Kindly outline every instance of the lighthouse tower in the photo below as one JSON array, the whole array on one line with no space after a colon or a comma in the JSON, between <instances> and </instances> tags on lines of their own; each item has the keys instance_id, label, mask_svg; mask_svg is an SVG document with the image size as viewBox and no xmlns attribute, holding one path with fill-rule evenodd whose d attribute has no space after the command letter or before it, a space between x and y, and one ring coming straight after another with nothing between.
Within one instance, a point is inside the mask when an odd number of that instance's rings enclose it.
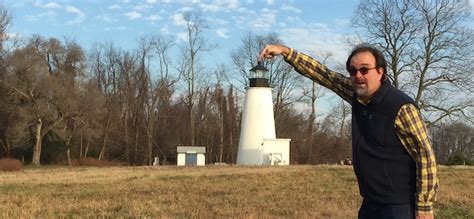
<instances>
[{"instance_id":1,"label":"lighthouse tower","mask_svg":"<svg viewBox=\"0 0 474 219\"><path fill-rule=\"evenodd\" d=\"M243 108L241 128L240 138L237 159L237 164L251 165L274 164L289 165L289 143L290 139L276 139L272 97L272 90L269 85L269 79L268 71L259 61L257 65L250 70L250 85L246 90L246 95Z\"/></svg>"}]
</instances>

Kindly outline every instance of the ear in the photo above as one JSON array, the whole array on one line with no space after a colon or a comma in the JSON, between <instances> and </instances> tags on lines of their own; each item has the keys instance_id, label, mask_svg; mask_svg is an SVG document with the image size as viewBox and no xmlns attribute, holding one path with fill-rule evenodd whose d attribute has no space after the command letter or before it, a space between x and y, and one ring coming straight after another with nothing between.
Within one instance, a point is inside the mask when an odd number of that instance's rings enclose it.
<instances>
[{"instance_id":1,"label":"ear","mask_svg":"<svg viewBox=\"0 0 474 219\"><path fill-rule=\"evenodd\" d=\"M381 67L380 66L377 70L377 72L379 75L379 81L383 82L382 81L384 80L382 80L385 76L384 77L385 74L384 69Z\"/></svg>"}]
</instances>

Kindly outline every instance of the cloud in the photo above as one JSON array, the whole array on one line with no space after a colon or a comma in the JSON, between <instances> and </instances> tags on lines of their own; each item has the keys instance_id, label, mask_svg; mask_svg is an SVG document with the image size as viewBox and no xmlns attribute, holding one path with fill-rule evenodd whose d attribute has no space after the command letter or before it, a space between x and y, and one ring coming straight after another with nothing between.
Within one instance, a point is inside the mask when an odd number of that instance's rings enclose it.
<instances>
[{"instance_id":1,"label":"cloud","mask_svg":"<svg viewBox=\"0 0 474 219\"><path fill-rule=\"evenodd\" d=\"M133 10L142 11L147 10L153 8L153 5L149 4L140 4L135 6L134 5Z\"/></svg>"},{"instance_id":2,"label":"cloud","mask_svg":"<svg viewBox=\"0 0 474 219\"><path fill-rule=\"evenodd\" d=\"M245 24L247 20L247 17L243 16L231 16L231 17L236 24L240 26L241 25Z\"/></svg>"},{"instance_id":3,"label":"cloud","mask_svg":"<svg viewBox=\"0 0 474 219\"><path fill-rule=\"evenodd\" d=\"M46 18L50 21L55 21L55 19L57 15L57 13L53 11L45 11L47 12L31 15L25 15L25 19L28 21L33 21L44 20L42 19Z\"/></svg>"},{"instance_id":4,"label":"cloud","mask_svg":"<svg viewBox=\"0 0 474 219\"><path fill-rule=\"evenodd\" d=\"M11 32L7 32L5 36L4 34L4 39L2 40L9 39L18 39L23 38L21 37L23 36L18 33Z\"/></svg>"},{"instance_id":5,"label":"cloud","mask_svg":"<svg viewBox=\"0 0 474 219\"><path fill-rule=\"evenodd\" d=\"M121 9L121 6L116 4L112 5L107 8L113 10Z\"/></svg>"},{"instance_id":6,"label":"cloud","mask_svg":"<svg viewBox=\"0 0 474 219\"><path fill-rule=\"evenodd\" d=\"M183 7L177 10L180 12L186 12L193 11L193 8L191 7Z\"/></svg>"},{"instance_id":7,"label":"cloud","mask_svg":"<svg viewBox=\"0 0 474 219\"><path fill-rule=\"evenodd\" d=\"M276 22L276 15L272 13L262 13L261 15L254 20L251 21L250 24L253 28L262 29L267 29L274 25Z\"/></svg>"},{"instance_id":8,"label":"cloud","mask_svg":"<svg viewBox=\"0 0 474 219\"><path fill-rule=\"evenodd\" d=\"M200 4L200 6L203 11L207 11L216 12L221 10L221 6L213 4Z\"/></svg>"},{"instance_id":9,"label":"cloud","mask_svg":"<svg viewBox=\"0 0 474 219\"><path fill-rule=\"evenodd\" d=\"M62 6L57 3L51 2L49 3L48 3L43 6L44 8L53 9L62 8L60 7Z\"/></svg>"},{"instance_id":10,"label":"cloud","mask_svg":"<svg viewBox=\"0 0 474 219\"><path fill-rule=\"evenodd\" d=\"M299 22L300 20L301 19L297 16L288 16L286 19L286 21L291 22L289 23L295 22Z\"/></svg>"},{"instance_id":11,"label":"cloud","mask_svg":"<svg viewBox=\"0 0 474 219\"><path fill-rule=\"evenodd\" d=\"M141 13L135 12L137 11L133 11L131 12L125 13L125 16L127 16L129 20L134 20L142 17Z\"/></svg>"},{"instance_id":12,"label":"cloud","mask_svg":"<svg viewBox=\"0 0 474 219\"><path fill-rule=\"evenodd\" d=\"M296 28L291 28L281 29L286 34L282 36L283 41L289 46L306 53L311 55L315 54L319 54L322 52L332 52L334 55L333 60L340 63L344 62L347 57L347 53L348 49L343 38L347 35L338 34L334 29L329 28L329 26L325 24L317 24L308 26Z\"/></svg>"},{"instance_id":13,"label":"cloud","mask_svg":"<svg viewBox=\"0 0 474 219\"><path fill-rule=\"evenodd\" d=\"M50 9L57 9L62 7L61 5L57 3L51 2L44 4L43 5L41 1L36 1L34 4L34 6L41 8Z\"/></svg>"},{"instance_id":14,"label":"cloud","mask_svg":"<svg viewBox=\"0 0 474 219\"><path fill-rule=\"evenodd\" d=\"M276 13L279 11L266 8L264 8L259 11L262 13Z\"/></svg>"},{"instance_id":15,"label":"cloud","mask_svg":"<svg viewBox=\"0 0 474 219\"><path fill-rule=\"evenodd\" d=\"M177 36L178 39L186 42L188 40L188 36L186 32L179 32L178 31Z\"/></svg>"},{"instance_id":16,"label":"cloud","mask_svg":"<svg viewBox=\"0 0 474 219\"><path fill-rule=\"evenodd\" d=\"M186 26L186 20L185 22L183 14L179 13L178 14L174 14L172 17L173 24L177 26Z\"/></svg>"},{"instance_id":17,"label":"cloud","mask_svg":"<svg viewBox=\"0 0 474 219\"><path fill-rule=\"evenodd\" d=\"M297 13L301 13L303 12L299 9L295 7L288 5L284 4L283 6L282 4L281 10L287 11L291 11Z\"/></svg>"},{"instance_id":18,"label":"cloud","mask_svg":"<svg viewBox=\"0 0 474 219\"><path fill-rule=\"evenodd\" d=\"M75 7L71 6L66 6L66 12L69 13L77 15L75 16L77 17L73 20L66 23L68 24L76 24L81 23L85 20L86 16L82 11Z\"/></svg>"},{"instance_id":19,"label":"cloud","mask_svg":"<svg viewBox=\"0 0 474 219\"><path fill-rule=\"evenodd\" d=\"M160 28L160 33L163 34L170 34L171 33L169 27L167 26L162 26L164 27Z\"/></svg>"},{"instance_id":20,"label":"cloud","mask_svg":"<svg viewBox=\"0 0 474 219\"><path fill-rule=\"evenodd\" d=\"M234 9L240 8L239 7L240 5L238 0L228 0L223 2L225 2L225 5L227 5L227 8Z\"/></svg>"},{"instance_id":21,"label":"cloud","mask_svg":"<svg viewBox=\"0 0 474 219\"><path fill-rule=\"evenodd\" d=\"M208 18L206 19L210 22L208 23L211 23L219 25L224 25L229 23L228 21L220 19L214 18Z\"/></svg>"},{"instance_id":22,"label":"cloud","mask_svg":"<svg viewBox=\"0 0 474 219\"><path fill-rule=\"evenodd\" d=\"M240 4L238 0L214 0L214 1L208 4L202 3L199 4L199 7L204 11L218 12L219 11L231 11L236 10L240 8Z\"/></svg>"},{"instance_id":23,"label":"cloud","mask_svg":"<svg viewBox=\"0 0 474 219\"><path fill-rule=\"evenodd\" d=\"M350 19L341 19L337 18L339 19L335 19L335 25L340 28L345 27L349 28L350 23Z\"/></svg>"},{"instance_id":24,"label":"cloud","mask_svg":"<svg viewBox=\"0 0 474 219\"><path fill-rule=\"evenodd\" d=\"M273 5L274 4L274 0L266 0L266 3L269 5Z\"/></svg>"},{"instance_id":25,"label":"cloud","mask_svg":"<svg viewBox=\"0 0 474 219\"><path fill-rule=\"evenodd\" d=\"M160 15L156 14L155 15L151 15L144 19L151 21L155 21L162 20L162 17Z\"/></svg>"},{"instance_id":26,"label":"cloud","mask_svg":"<svg viewBox=\"0 0 474 219\"><path fill-rule=\"evenodd\" d=\"M112 15L106 14L101 14L103 15L99 15L95 17L97 19L107 23L113 23L119 21L111 16Z\"/></svg>"},{"instance_id":27,"label":"cloud","mask_svg":"<svg viewBox=\"0 0 474 219\"><path fill-rule=\"evenodd\" d=\"M222 38L230 38L227 33L228 33L228 30L224 28L220 28L216 30L216 35Z\"/></svg>"},{"instance_id":28,"label":"cloud","mask_svg":"<svg viewBox=\"0 0 474 219\"><path fill-rule=\"evenodd\" d=\"M146 3L149 4L153 4L157 3L157 0L146 0Z\"/></svg>"},{"instance_id":29,"label":"cloud","mask_svg":"<svg viewBox=\"0 0 474 219\"><path fill-rule=\"evenodd\" d=\"M104 30L107 31L122 31L127 30L127 27L123 26L119 26L117 27L111 27L113 28L109 27L105 27Z\"/></svg>"}]
</instances>

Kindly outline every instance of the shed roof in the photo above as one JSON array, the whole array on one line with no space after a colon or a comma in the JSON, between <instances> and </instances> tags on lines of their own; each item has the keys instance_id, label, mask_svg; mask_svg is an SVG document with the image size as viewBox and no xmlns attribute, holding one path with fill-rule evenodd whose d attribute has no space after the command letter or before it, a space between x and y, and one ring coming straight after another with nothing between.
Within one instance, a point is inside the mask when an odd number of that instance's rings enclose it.
<instances>
[{"instance_id":1,"label":"shed roof","mask_svg":"<svg viewBox=\"0 0 474 219\"><path fill-rule=\"evenodd\" d=\"M177 153L206 153L206 147L198 146L177 146Z\"/></svg>"}]
</instances>

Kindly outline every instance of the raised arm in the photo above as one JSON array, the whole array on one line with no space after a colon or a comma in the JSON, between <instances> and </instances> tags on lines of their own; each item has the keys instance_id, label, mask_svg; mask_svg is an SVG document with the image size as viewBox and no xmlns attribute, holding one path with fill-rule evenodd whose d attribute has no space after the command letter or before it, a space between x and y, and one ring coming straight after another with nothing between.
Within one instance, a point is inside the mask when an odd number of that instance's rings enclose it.
<instances>
[{"instance_id":1,"label":"raised arm","mask_svg":"<svg viewBox=\"0 0 474 219\"><path fill-rule=\"evenodd\" d=\"M284 45L267 45L260 51L259 59L270 59L280 55L284 56L285 61L294 67L297 72L319 84L333 91L342 98L351 104L352 104L352 98L353 92L352 83L349 77L347 77L341 74L328 69L327 67L311 57L303 53L301 53Z\"/></svg>"}]
</instances>

